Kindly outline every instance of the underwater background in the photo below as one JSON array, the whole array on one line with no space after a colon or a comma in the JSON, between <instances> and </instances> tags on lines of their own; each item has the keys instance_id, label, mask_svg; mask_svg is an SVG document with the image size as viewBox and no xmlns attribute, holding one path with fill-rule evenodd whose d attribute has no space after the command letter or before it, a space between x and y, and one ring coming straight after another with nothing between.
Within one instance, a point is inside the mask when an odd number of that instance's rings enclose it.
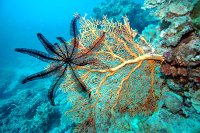
<instances>
[{"instance_id":1,"label":"underwater background","mask_svg":"<svg viewBox=\"0 0 200 133\"><path fill-rule=\"evenodd\" d=\"M200 40L200 0L176 0L172 1L164 0L90 0L83 1L77 0L0 0L0 114L0 132L5 133L13 133L18 132L22 133L49 132L67 133L76 132L95 132L124 133L129 132L144 133L153 132L161 133L165 132L174 133L200 133ZM76 21L80 36L79 42L83 48L79 52L84 51L84 47L92 48L89 45L94 45L96 49L87 57L96 59L100 62L98 65L92 64L88 66L74 67L79 77L91 91L91 96L89 99L85 93L79 91L80 86L74 85L76 81L72 80L73 75L64 74L65 79L58 89L55 95L55 100L56 106L51 105L47 96L49 87L54 79L55 75L50 77L33 81L23 84L20 82L27 76L53 66L53 64L48 64L26 55L17 53L14 48L28 48L41 51L45 51L36 34L41 33L51 42L60 42L55 38L61 36L65 38L70 46L73 46L73 36L70 35L70 26L75 17L73 16L76 12L80 14L80 21ZM103 72L96 71L96 69L103 70ZM102 31L106 33L104 38ZM126 64L119 68L120 64ZM99 46L95 46L96 41Z\"/></svg>"}]
</instances>

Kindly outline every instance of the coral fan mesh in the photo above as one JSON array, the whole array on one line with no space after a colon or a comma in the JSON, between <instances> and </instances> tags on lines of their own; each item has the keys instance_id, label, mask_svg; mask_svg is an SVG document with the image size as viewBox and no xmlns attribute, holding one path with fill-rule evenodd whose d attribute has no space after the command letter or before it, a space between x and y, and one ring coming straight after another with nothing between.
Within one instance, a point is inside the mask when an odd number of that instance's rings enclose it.
<instances>
[{"instance_id":1,"label":"coral fan mesh","mask_svg":"<svg viewBox=\"0 0 200 133\"><path fill-rule=\"evenodd\" d=\"M127 130L131 127L123 123L125 122L129 123L127 118L139 114L151 115L156 109L160 91L161 80L159 81L159 77L155 77L156 60L163 60L162 56L152 55L152 47L147 43L143 37L139 35L135 30L131 29L127 18L124 16L124 23L114 22L104 17L103 21L93 20L95 19L87 20L84 16L81 19L81 27L79 41L80 39L80 47L87 47L91 45L103 32L106 32L106 37L104 42L97 51L90 55L98 61L85 67L76 67L80 77L90 90L91 92L91 97L89 98L85 93L78 89L78 87L72 79L68 76L65 83L63 85L63 89L67 94L67 101L71 104L70 108L66 111L66 115L70 118L71 123L76 123L75 132L92 132L99 131L104 132L117 129L123 130Z\"/></svg>"}]
</instances>

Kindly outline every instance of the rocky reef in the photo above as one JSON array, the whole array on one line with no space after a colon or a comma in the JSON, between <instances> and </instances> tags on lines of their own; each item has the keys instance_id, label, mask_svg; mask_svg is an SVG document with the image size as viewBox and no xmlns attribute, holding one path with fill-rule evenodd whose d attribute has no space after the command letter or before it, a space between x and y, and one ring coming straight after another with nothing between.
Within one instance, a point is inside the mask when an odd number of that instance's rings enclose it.
<instances>
[{"instance_id":1,"label":"rocky reef","mask_svg":"<svg viewBox=\"0 0 200 133\"><path fill-rule=\"evenodd\" d=\"M157 121L161 120L162 121L163 128L157 130L159 133L162 129L168 132L184 131L189 132L199 131L200 128L199 125L195 125L195 123L199 123L199 100L200 78L200 48L199 19L199 9L200 1L196 0L191 1L191 0L172 1L162 0L146 0L144 4L145 10L150 10L151 14L156 17L160 20L160 24L154 27L155 38L151 42L155 45L159 45L162 50L165 60L161 66L161 71L166 82L165 84L160 102L161 103L159 112L165 112L164 114L160 113L159 117L149 118ZM174 119L174 122L178 122L180 126L174 127L169 129L171 121ZM167 121L162 118L166 114L166 110L171 113ZM142 32L146 33L149 29L153 29L152 27L148 27ZM150 126L150 129L156 125L149 122ZM191 124L189 124L185 127L182 125L189 122L190 120ZM160 40L160 42L156 44L157 40ZM178 119L175 119L172 117L176 117ZM192 123L194 126L190 127Z\"/></svg>"},{"instance_id":2,"label":"rocky reef","mask_svg":"<svg viewBox=\"0 0 200 133\"><path fill-rule=\"evenodd\" d=\"M164 53L165 59L166 59L161 68L161 71L168 77L174 79L177 83L181 83L182 84L186 87L189 87L189 82L193 87L194 88L199 88L200 86L199 82L200 78L199 76L200 70L199 63L200 65L200 54L199 56L200 50L200 40L194 32L189 32L191 33L186 34L180 41L177 47L171 48L171 50L167 52Z\"/></svg>"},{"instance_id":3,"label":"rocky reef","mask_svg":"<svg viewBox=\"0 0 200 133\"><path fill-rule=\"evenodd\" d=\"M165 62L161 65L161 70L167 79L174 79L170 80L176 83L184 88L189 88L198 89L200 86L200 66L199 68L200 60L200 48L199 25L199 8L200 2L196 0L176 1L159 0L156 1L146 0L144 4L145 8L150 10L151 14L156 17L160 20L160 24L157 28L160 35L155 38L162 38L159 45L165 48L163 55L165 58Z\"/></svg>"},{"instance_id":4,"label":"rocky reef","mask_svg":"<svg viewBox=\"0 0 200 133\"><path fill-rule=\"evenodd\" d=\"M163 43L167 46L177 46L180 41L183 38L181 37L197 28L194 27L198 27L198 22L196 22L198 19L197 15L198 15L197 11L198 5L196 0L192 1L188 0L184 1L166 1L168 0L156 1L152 2L151 0L146 0L144 5L145 5L146 8L150 8L151 9L151 13L154 17L155 16L160 19L161 23L160 25L161 31L161 32L160 36L165 39Z\"/></svg>"}]
</instances>

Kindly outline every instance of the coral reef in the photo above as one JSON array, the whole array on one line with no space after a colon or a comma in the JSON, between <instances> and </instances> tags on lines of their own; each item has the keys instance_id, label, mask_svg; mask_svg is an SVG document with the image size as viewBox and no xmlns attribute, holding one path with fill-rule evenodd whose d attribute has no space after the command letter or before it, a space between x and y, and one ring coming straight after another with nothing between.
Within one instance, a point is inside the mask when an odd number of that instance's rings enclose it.
<instances>
[{"instance_id":1,"label":"coral reef","mask_svg":"<svg viewBox=\"0 0 200 133\"><path fill-rule=\"evenodd\" d=\"M151 24L146 27L145 28L142 32L143 37L144 36L148 43L150 43L155 50L159 53L164 53L166 50L162 48L163 40L164 39L160 37L161 31L160 32L160 27L157 25Z\"/></svg>"},{"instance_id":2,"label":"coral reef","mask_svg":"<svg viewBox=\"0 0 200 133\"><path fill-rule=\"evenodd\" d=\"M200 50L200 39L194 33L190 33L183 39L181 41L177 47L173 48L168 52L165 52L164 55L165 59L165 63L162 64L161 70L165 75L171 77L177 81L178 83L182 83L185 84L189 82L195 84L192 86L195 86L199 88L199 79L200 67L199 69L200 60L199 56Z\"/></svg>"},{"instance_id":3,"label":"coral reef","mask_svg":"<svg viewBox=\"0 0 200 133\"><path fill-rule=\"evenodd\" d=\"M90 65L78 67L80 78L91 88L91 98L87 99L84 94L78 93L73 80L67 79L65 84L63 84L63 88L67 95L67 99L72 105L71 109L65 112L69 116L71 123L76 123L75 131L80 132L91 132L91 130L100 132L115 131L129 131L133 128L130 124L129 118L138 114L149 115L153 113L157 108L157 100L159 99L161 91L162 79L154 73L158 73L159 69L156 69L156 64L163 61L163 56L156 53L156 51L147 42L143 36L139 35L136 31L131 28L127 17L123 17L123 23L117 21L115 22L111 21L106 17L104 16L102 21L94 19L89 20L84 17L81 18L80 44L81 47L87 47L98 36L104 32L106 33L105 40L100 49L94 53L95 57L104 64L96 64L95 67ZM128 123L125 125L121 123Z\"/></svg>"},{"instance_id":4,"label":"coral reef","mask_svg":"<svg viewBox=\"0 0 200 133\"><path fill-rule=\"evenodd\" d=\"M187 34L189 32L193 31L194 27L192 25L192 20L190 16L192 11L194 10L194 7L198 0L194 0L192 1L188 0L184 0L178 1L177 0L173 1L161 0L163 1L156 1L146 0L144 4L145 7L152 10L151 12L152 15L158 17L161 21L161 25L165 25L167 27L163 27L161 30L161 36L164 40L163 44L164 43L167 46L177 46L183 35Z\"/></svg>"},{"instance_id":5,"label":"coral reef","mask_svg":"<svg viewBox=\"0 0 200 133\"><path fill-rule=\"evenodd\" d=\"M11 132L16 131L27 132L36 131L36 132L40 130L47 131L47 127L45 124L41 124L45 122L47 125L47 117L45 118L45 114L48 115L48 113L43 112L42 114L44 119L38 119L37 122L34 120L34 116L36 115L36 108L43 105L39 105L42 103L43 99L41 96L42 95L36 95L36 93L34 97L34 93L33 91L28 89L29 90L18 91L18 93L14 96L9 98L9 100L3 100L2 99L0 108L1 116L1 124L0 122L1 128L1 132ZM22 86L17 85L19 86L17 87L16 85L15 89ZM29 89L38 90L35 88L31 88ZM36 85L36 87L42 87ZM44 127L41 126L43 125Z\"/></svg>"},{"instance_id":6,"label":"coral reef","mask_svg":"<svg viewBox=\"0 0 200 133\"><path fill-rule=\"evenodd\" d=\"M142 33L146 34L145 32L152 29L155 36L155 41L150 39L152 44L164 49L160 51L162 52L165 59L161 66L161 70L163 75L163 79L165 79L165 84L163 90L162 95L159 102L160 103L158 113L154 113L154 114L151 118L150 116L146 126L150 133L153 129L157 130L154 132L178 132L176 131L185 132L198 132L200 125L195 123L199 123L199 100L200 76L200 68L199 64L200 50L199 24L198 20L199 15L199 5L200 1L196 0L182 0L180 1L176 0L172 1L162 0L145 0L144 7L150 10L151 14L156 17L160 20L160 24L157 26L153 26L154 28L147 27ZM170 123L178 123L180 126L175 126ZM161 40L158 44L156 40Z\"/></svg>"},{"instance_id":7,"label":"coral reef","mask_svg":"<svg viewBox=\"0 0 200 133\"><path fill-rule=\"evenodd\" d=\"M144 4L145 7L152 10L152 15L153 15L159 18L161 22L159 27L160 31L160 37L164 39L162 39L162 46L167 48L163 55L165 58L165 63L164 61L161 67L161 70L165 76L164 78L167 79L167 84L171 90L177 93L181 93L181 97L187 91L197 91L200 87L200 77L199 72L200 74L200 69L199 65L200 63L199 59L200 55L200 41L198 25L198 18L199 10L197 9L199 6L199 1L197 0L192 1L188 0L184 1L168 1L164 0L160 1L156 1L146 0Z\"/></svg>"},{"instance_id":8,"label":"coral reef","mask_svg":"<svg viewBox=\"0 0 200 133\"><path fill-rule=\"evenodd\" d=\"M36 82L26 84L24 90L23 86L13 81L20 79L15 75L25 75L34 71L29 69L42 64L36 64L30 63L30 68L24 65L21 74L13 71L5 71L9 74L5 78L4 73L0 72L0 77L3 77L5 83L0 84L1 93L0 110L0 132L101 132L153 132L157 133L164 132L200 132L200 74L200 54L199 19L199 1L195 0L178 1L156 0L146 0L144 6L152 10L152 14L160 19L159 25L154 24L150 24L146 21L142 22L146 11L141 10L139 6L131 1L119 0L112 0L94 9L95 13L97 19L86 19L86 16L80 18L80 34L70 41L72 42L67 42L60 38L62 44L68 44L69 48L74 48L80 55L91 48L99 39L102 34L105 38L99 47L95 47L95 51L88 52L89 55L86 61L83 57L77 61L82 61L83 65L74 65L73 68L79 78L87 85L87 89L90 90L90 97L80 89L80 87L74 79L73 73L67 73L61 89L66 93L56 93L55 101L60 104L53 108L44 96L47 93L45 89L50 83L46 80L44 85ZM8 92L14 95L8 99ZM77 38L79 45L75 47ZM102 17L101 14L107 14L107 16ZM132 29L137 27L138 31ZM66 47L61 47L61 51ZM128 15L121 18L122 15ZM150 21L155 23L154 19ZM4 88L10 88L5 91Z\"/></svg>"},{"instance_id":9,"label":"coral reef","mask_svg":"<svg viewBox=\"0 0 200 133\"><path fill-rule=\"evenodd\" d=\"M182 115L185 115L189 117L187 113L191 112L192 105L197 112L199 112L198 107L199 106L194 103L193 105L195 94L199 92L197 91L200 87L200 77L199 72L200 74L200 69L199 65L200 63L199 59L200 47L200 40L198 36L193 32L187 34L180 42L177 47L171 48L171 50L167 52L164 53L165 61L161 66L161 70L165 76L167 82L166 82L171 91L172 91L178 94L183 98L183 102Z\"/></svg>"},{"instance_id":10,"label":"coral reef","mask_svg":"<svg viewBox=\"0 0 200 133\"><path fill-rule=\"evenodd\" d=\"M98 6L93 9L94 14L96 19L102 20L102 16L106 15L109 19L113 19L115 21L121 21L122 23L122 16L126 16L129 18L131 27L134 29L137 29L140 34L144 28L148 25L151 24L156 23L156 22L155 18L151 17L149 14L149 12L141 9L141 5L136 3L132 0L106 0L108 1L104 2Z\"/></svg>"}]
</instances>

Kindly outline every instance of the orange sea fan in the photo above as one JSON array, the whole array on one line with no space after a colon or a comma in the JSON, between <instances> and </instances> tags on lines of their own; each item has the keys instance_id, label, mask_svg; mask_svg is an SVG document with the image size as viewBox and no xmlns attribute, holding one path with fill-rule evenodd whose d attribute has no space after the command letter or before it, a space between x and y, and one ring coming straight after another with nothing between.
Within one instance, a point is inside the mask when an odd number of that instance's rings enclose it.
<instances>
[{"instance_id":1,"label":"orange sea fan","mask_svg":"<svg viewBox=\"0 0 200 133\"><path fill-rule=\"evenodd\" d=\"M93 55L94 58L102 62L97 65L90 65L77 68L79 71L80 77L89 87L91 91L91 99L86 99L82 94L75 92L76 88L73 81L67 81L63 86L64 90L69 94L67 99L72 103L73 107L65 113L73 117L72 121L79 124L78 130L84 129L84 124L88 119L92 119L91 128L95 131L100 131L105 132L112 129L127 130L131 127L123 123L126 115L129 117L138 114L151 114L156 110L158 97L159 99L161 81L157 75L155 75L157 62L162 62L164 59L162 55L156 54L150 44L148 44L144 37L139 35L136 31L131 28L127 17L123 17L124 22L114 22L104 17L102 21L91 19L89 20L82 16L80 23L81 23L80 38L80 43L83 47L87 47L99 37L105 31L105 40L101 45L101 49L98 49ZM122 120L116 123L116 119L121 119ZM125 122L129 123L128 120Z\"/></svg>"}]
</instances>

